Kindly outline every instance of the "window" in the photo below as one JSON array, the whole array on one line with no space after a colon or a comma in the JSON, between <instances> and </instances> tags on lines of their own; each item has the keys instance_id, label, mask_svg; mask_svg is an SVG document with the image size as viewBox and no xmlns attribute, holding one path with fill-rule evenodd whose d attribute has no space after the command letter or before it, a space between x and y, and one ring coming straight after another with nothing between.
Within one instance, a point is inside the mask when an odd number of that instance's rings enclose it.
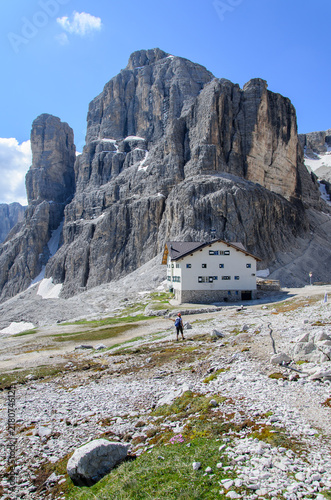
<instances>
[{"instance_id":1,"label":"window","mask_svg":"<svg viewBox=\"0 0 331 500\"><path fill-rule=\"evenodd\" d=\"M202 266L202 268L207 268L207 264L203 263Z\"/></svg>"},{"instance_id":2,"label":"window","mask_svg":"<svg viewBox=\"0 0 331 500\"><path fill-rule=\"evenodd\" d=\"M213 251L215 250L209 250L209 255L219 255L219 251L217 250Z\"/></svg>"},{"instance_id":3,"label":"window","mask_svg":"<svg viewBox=\"0 0 331 500\"><path fill-rule=\"evenodd\" d=\"M180 264L176 263L176 268L180 268Z\"/></svg>"},{"instance_id":4,"label":"window","mask_svg":"<svg viewBox=\"0 0 331 500\"><path fill-rule=\"evenodd\" d=\"M230 250L224 250L226 251L221 251L219 252L221 256L222 255L230 255Z\"/></svg>"},{"instance_id":5,"label":"window","mask_svg":"<svg viewBox=\"0 0 331 500\"><path fill-rule=\"evenodd\" d=\"M255 273L250 274L253 276L255 276Z\"/></svg>"},{"instance_id":6,"label":"window","mask_svg":"<svg viewBox=\"0 0 331 500\"><path fill-rule=\"evenodd\" d=\"M231 276L222 276L222 280L231 280Z\"/></svg>"},{"instance_id":7,"label":"window","mask_svg":"<svg viewBox=\"0 0 331 500\"><path fill-rule=\"evenodd\" d=\"M251 264L249 263L247 263L246 266L246 268L251 268Z\"/></svg>"},{"instance_id":8,"label":"window","mask_svg":"<svg viewBox=\"0 0 331 500\"><path fill-rule=\"evenodd\" d=\"M191 264L186 264L186 268L191 268L192 267Z\"/></svg>"},{"instance_id":9,"label":"window","mask_svg":"<svg viewBox=\"0 0 331 500\"><path fill-rule=\"evenodd\" d=\"M174 268L174 264L172 262L171 267Z\"/></svg>"},{"instance_id":10,"label":"window","mask_svg":"<svg viewBox=\"0 0 331 500\"><path fill-rule=\"evenodd\" d=\"M199 276L198 278L198 282L201 283L205 283L206 279L204 276Z\"/></svg>"},{"instance_id":11,"label":"window","mask_svg":"<svg viewBox=\"0 0 331 500\"><path fill-rule=\"evenodd\" d=\"M174 276L173 278L173 282L177 282L180 283L180 281L181 281L179 276Z\"/></svg>"},{"instance_id":12,"label":"window","mask_svg":"<svg viewBox=\"0 0 331 500\"><path fill-rule=\"evenodd\" d=\"M170 281L171 283L171 276L167 276L167 281Z\"/></svg>"},{"instance_id":13,"label":"window","mask_svg":"<svg viewBox=\"0 0 331 500\"><path fill-rule=\"evenodd\" d=\"M239 280L241 278L239 276L235 276L234 278L235 280Z\"/></svg>"},{"instance_id":14,"label":"window","mask_svg":"<svg viewBox=\"0 0 331 500\"><path fill-rule=\"evenodd\" d=\"M219 268L224 268L224 264L222 262L220 265L219 263Z\"/></svg>"},{"instance_id":15,"label":"window","mask_svg":"<svg viewBox=\"0 0 331 500\"><path fill-rule=\"evenodd\" d=\"M213 277L211 276L209 276L209 283L213 283Z\"/></svg>"},{"instance_id":16,"label":"window","mask_svg":"<svg viewBox=\"0 0 331 500\"><path fill-rule=\"evenodd\" d=\"M213 278L214 280L218 280L218 276L214 276Z\"/></svg>"}]
</instances>

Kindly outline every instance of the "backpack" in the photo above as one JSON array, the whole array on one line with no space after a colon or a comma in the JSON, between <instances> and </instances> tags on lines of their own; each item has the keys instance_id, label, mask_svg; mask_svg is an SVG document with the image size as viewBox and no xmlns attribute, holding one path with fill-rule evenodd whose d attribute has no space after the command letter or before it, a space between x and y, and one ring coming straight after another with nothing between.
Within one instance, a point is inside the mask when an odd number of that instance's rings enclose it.
<instances>
[{"instance_id":1,"label":"backpack","mask_svg":"<svg viewBox=\"0 0 331 500\"><path fill-rule=\"evenodd\" d=\"M181 325L181 318L179 317L177 317L175 321L175 327L177 327Z\"/></svg>"}]
</instances>

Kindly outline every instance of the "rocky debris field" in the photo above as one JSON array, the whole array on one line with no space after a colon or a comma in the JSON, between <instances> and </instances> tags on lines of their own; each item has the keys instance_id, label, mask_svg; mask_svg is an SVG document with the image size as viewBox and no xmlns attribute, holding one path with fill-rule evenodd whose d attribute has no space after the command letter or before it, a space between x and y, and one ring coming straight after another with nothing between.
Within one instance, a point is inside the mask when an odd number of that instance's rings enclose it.
<instances>
[{"instance_id":1,"label":"rocky debris field","mask_svg":"<svg viewBox=\"0 0 331 500\"><path fill-rule=\"evenodd\" d=\"M216 498L201 494L200 498L286 499L331 498L331 337L330 302L325 302L324 287L311 293L312 288L283 302L236 306L227 306L209 314L185 315L185 340L176 341L172 322L161 319L157 330L122 344L108 347L94 343L93 348L78 348L67 353L60 373L47 375L40 379L28 376L25 383L5 388L1 393L1 499L49 499L80 498L80 488L72 486L66 472L66 465L76 448L99 437L130 445L130 455L138 465L147 456L163 461L166 450L174 446L180 462L181 453L199 437L207 439L211 446L217 445L217 460L195 448L195 460L188 464L191 473L208 479L209 491L217 491ZM9 447L13 437L9 431L9 414L15 417L15 447L14 460ZM102 498L90 495L83 498Z\"/></svg>"}]
</instances>

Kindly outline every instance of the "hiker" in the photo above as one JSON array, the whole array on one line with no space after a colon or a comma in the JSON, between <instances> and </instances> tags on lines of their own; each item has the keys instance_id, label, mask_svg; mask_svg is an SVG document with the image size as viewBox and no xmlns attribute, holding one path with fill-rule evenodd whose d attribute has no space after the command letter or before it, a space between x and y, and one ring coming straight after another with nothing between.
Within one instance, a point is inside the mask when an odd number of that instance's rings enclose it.
<instances>
[{"instance_id":1,"label":"hiker","mask_svg":"<svg viewBox=\"0 0 331 500\"><path fill-rule=\"evenodd\" d=\"M179 332L181 332L182 337L183 341L185 338L183 332L183 321L181 316L181 312L180 314L179 312L176 318L177 319L169 318L176 324L174 325L176 328L177 338L176 340L178 341Z\"/></svg>"}]
</instances>

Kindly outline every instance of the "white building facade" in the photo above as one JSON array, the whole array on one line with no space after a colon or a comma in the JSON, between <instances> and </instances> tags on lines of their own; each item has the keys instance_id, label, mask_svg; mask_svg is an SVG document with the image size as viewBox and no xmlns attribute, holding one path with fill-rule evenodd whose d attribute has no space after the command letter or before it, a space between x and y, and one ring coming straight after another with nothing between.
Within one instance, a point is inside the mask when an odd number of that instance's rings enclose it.
<instances>
[{"instance_id":1,"label":"white building facade","mask_svg":"<svg viewBox=\"0 0 331 500\"><path fill-rule=\"evenodd\" d=\"M195 242L168 242L165 247L162 263L167 265L167 278L169 289L173 290L176 300L180 303L190 302L197 303L205 303L227 301L238 301L255 299L257 294L256 277L256 269L257 263L260 259L246 251L241 243L231 243L221 240L217 240L209 243Z\"/></svg>"}]
</instances>

